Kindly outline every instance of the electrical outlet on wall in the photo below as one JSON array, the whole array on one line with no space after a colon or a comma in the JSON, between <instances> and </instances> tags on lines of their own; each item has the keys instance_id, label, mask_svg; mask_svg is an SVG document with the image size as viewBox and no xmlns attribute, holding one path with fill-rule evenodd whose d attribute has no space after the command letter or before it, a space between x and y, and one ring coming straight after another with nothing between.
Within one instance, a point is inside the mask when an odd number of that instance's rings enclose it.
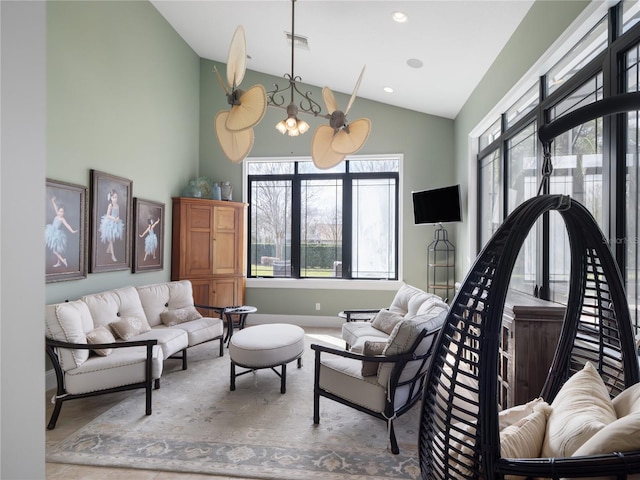
<instances>
[{"instance_id":1,"label":"electrical outlet on wall","mask_svg":"<svg viewBox=\"0 0 640 480\"><path fill-rule=\"evenodd\" d=\"M320 303L316 303L315 306L316 311L319 311L321 309L321 305Z\"/></svg>"}]
</instances>

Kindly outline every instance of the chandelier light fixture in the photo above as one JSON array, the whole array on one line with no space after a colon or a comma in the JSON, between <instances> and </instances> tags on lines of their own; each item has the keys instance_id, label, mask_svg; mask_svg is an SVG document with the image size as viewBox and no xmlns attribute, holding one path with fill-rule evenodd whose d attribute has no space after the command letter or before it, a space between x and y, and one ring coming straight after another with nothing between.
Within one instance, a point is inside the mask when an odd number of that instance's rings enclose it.
<instances>
[{"instance_id":1,"label":"chandelier light fixture","mask_svg":"<svg viewBox=\"0 0 640 480\"><path fill-rule=\"evenodd\" d=\"M302 93L296 82L301 82L301 78L294 73L295 60L294 51L297 43L306 43L306 38L295 35L295 0L291 0L291 35L287 34L291 41L291 73L283 75L288 81L286 86L282 88L274 84L275 89L267 93L262 85L254 85L245 91L239 88L245 73L247 60L245 32L243 26L238 26L232 39L228 54L226 78L226 84L219 72L213 67L219 82L226 96L230 109L219 111L215 117L214 126L220 147L229 160L235 163L241 162L251 151L254 141L254 128L262 119L268 106L285 109L288 117L277 123L276 128L282 135L298 136L310 130L310 125L297 116L302 113L329 120L329 124L320 125L315 130L311 144L311 153L312 159L317 168L328 169L342 162L347 156L359 150L367 140L371 129L371 121L366 118L361 118L349 123L346 116L354 102L364 71L363 67L345 111L340 110L332 91L326 86L322 88L322 96L327 113L323 114L321 105L311 98L311 92ZM301 98L296 103L296 94Z\"/></svg>"},{"instance_id":2,"label":"chandelier light fixture","mask_svg":"<svg viewBox=\"0 0 640 480\"><path fill-rule=\"evenodd\" d=\"M310 128L309 124L305 121L298 118L298 113L302 112L316 116L321 116L321 106L310 97L310 92L301 92L298 88L296 82L302 80L300 76L295 76L294 72L295 62L295 49L296 43L307 40L300 37L296 37L295 32L295 0L292 0L291 17L291 35L286 35L290 38L291 48L291 73L283 75L288 79L288 86L281 88L275 83L275 90L267 92L268 105L271 106L285 109L287 113L287 118L277 123L275 127L280 133L295 136L306 133ZM286 100L285 95L288 90L290 94L289 104L285 105ZM295 101L296 93L302 97L297 105Z\"/></svg>"}]
</instances>

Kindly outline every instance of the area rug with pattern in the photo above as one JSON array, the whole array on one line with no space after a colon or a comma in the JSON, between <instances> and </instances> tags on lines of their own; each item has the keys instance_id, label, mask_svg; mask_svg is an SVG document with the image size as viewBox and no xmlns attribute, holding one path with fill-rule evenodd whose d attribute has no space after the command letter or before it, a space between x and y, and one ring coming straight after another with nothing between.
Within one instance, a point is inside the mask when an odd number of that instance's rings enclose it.
<instances>
[{"instance_id":1,"label":"area rug with pattern","mask_svg":"<svg viewBox=\"0 0 640 480\"><path fill-rule=\"evenodd\" d=\"M280 379L272 370L264 369L236 378L236 391L229 389L229 356L226 348L224 357L217 357L217 344L204 344L190 349L188 370L170 369L163 374L161 388L153 391L153 414L144 416L144 391L133 391L120 402L60 442L47 448L47 462L53 462L247 477L260 479L299 480L416 479L420 477L417 449L419 422L419 404L394 422L401 453L395 456L390 452L385 422L325 398L320 399L320 424L313 425L313 385L314 353L308 346L312 343L333 343L330 336L307 334L302 368L298 369L295 362L288 364L286 394L280 394Z\"/></svg>"}]
</instances>

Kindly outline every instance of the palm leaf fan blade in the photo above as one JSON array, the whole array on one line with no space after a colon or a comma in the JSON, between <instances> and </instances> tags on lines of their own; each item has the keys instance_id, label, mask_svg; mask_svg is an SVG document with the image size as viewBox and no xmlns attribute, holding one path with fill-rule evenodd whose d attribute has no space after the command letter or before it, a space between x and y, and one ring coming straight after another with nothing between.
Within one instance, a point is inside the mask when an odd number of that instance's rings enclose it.
<instances>
[{"instance_id":1,"label":"palm leaf fan blade","mask_svg":"<svg viewBox=\"0 0 640 480\"><path fill-rule=\"evenodd\" d=\"M223 152L232 163L239 163L248 155L252 148L254 141L254 133L252 129L248 129L238 132L234 132L227 129L225 125L229 112L227 111L221 111L216 115L214 124L217 139Z\"/></svg>"},{"instance_id":2,"label":"palm leaf fan blade","mask_svg":"<svg viewBox=\"0 0 640 480\"><path fill-rule=\"evenodd\" d=\"M246 45L246 38L243 26L238 26L235 31L230 45L227 60L227 67L226 72L228 85L232 88L237 87L243 80L246 69L247 62Z\"/></svg>"},{"instance_id":3,"label":"palm leaf fan blade","mask_svg":"<svg viewBox=\"0 0 640 480\"><path fill-rule=\"evenodd\" d=\"M371 128L371 124L370 120L366 118L362 118L354 121L348 125L349 133L344 129L339 130L332 139L330 143L330 148L337 153L344 155L349 155L358 151L364 144L368 138Z\"/></svg>"},{"instance_id":4,"label":"palm leaf fan blade","mask_svg":"<svg viewBox=\"0 0 640 480\"><path fill-rule=\"evenodd\" d=\"M325 86L322 90L322 94L325 105L329 114L333 113L334 111L338 110L337 102L333 93L329 88Z\"/></svg>"},{"instance_id":5,"label":"palm leaf fan blade","mask_svg":"<svg viewBox=\"0 0 640 480\"><path fill-rule=\"evenodd\" d=\"M331 168L340 163L345 157L345 155L336 152L331 149L331 143L334 133L334 129L327 125L320 125L315 132L312 141L312 159L316 167L322 169L326 169Z\"/></svg>"},{"instance_id":6,"label":"palm leaf fan blade","mask_svg":"<svg viewBox=\"0 0 640 480\"><path fill-rule=\"evenodd\" d=\"M260 122L264 116L267 108L266 89L261 85L255 85L242 94L239 100L239 105L233 105L226 120L226 129L236 132L252 128Z\"/></svg>"}]
</instances>

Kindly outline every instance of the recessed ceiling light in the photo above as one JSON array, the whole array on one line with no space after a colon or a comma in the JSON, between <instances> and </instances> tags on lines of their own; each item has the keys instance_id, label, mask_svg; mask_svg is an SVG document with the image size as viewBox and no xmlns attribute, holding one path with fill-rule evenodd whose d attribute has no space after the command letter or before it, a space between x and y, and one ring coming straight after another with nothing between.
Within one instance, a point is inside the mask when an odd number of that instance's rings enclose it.
<instances>
[{"instance_id":1,"label":"recessed ceiling light","mask_svg":"<svg viewBox=\"0 0 640 480\"><path fill-rule=\"evenodd\" d=\"M422 68L424 64L423 63L421 60L414 58L412 58L407 60L407 64L409 67L419 69L417 68Z\"/></svg>"},{"instance_id":2,"label":"recessed ceiling light","mask_svg":"<svg viewBox=\"0 0 640 480\"><path fill-rule=\"evenodd\" d=\"M393 93L394 91L394 89L390 87L384 87L383 90L387 93Z\"/></svg>"},{"instance_id":3,"label":"recessed ceiling light","mask_svg":"<svg viewBox=\"0 0 640 480\"><path fill-rule=\"evenodd\" d=\"M393 20L399 23L403 23L407 21L408 19L407 15L403 12L399 11L392 12L392 16Z\"/></svg>"}]
</instances>

